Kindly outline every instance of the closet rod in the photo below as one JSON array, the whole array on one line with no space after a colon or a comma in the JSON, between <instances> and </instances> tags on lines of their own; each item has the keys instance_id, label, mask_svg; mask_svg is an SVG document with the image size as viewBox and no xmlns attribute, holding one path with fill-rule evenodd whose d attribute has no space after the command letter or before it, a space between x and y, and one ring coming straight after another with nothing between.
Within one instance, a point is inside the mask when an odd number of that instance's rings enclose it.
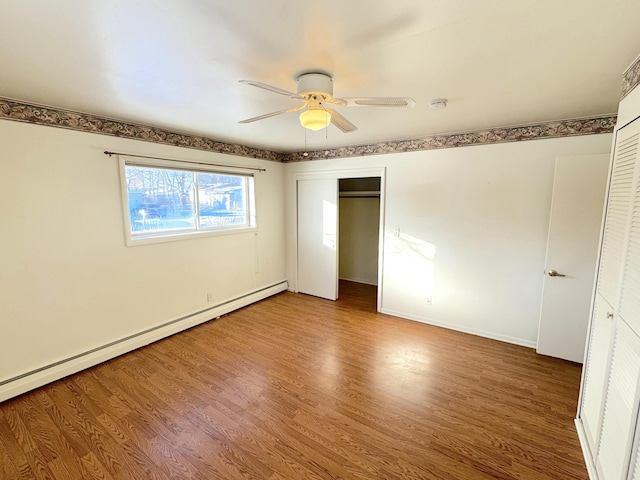
<instances>
[{"instance_id":1,"label":"closet rod","mask_svg":"<svg viewBox=\"0 0 640 480\"><path fill-rule=\"evenodd\" d=\"M211 163L193 161L183 160L179 160L168 158L141 155L118 152L108 151L102 152L110 157L114 155L123 155L131 157L140 158L159 160L173 161L177 162L193 164L209 166L223 167L237 169L253 170L254 171L263 172L267 170L264 168L260 168L254 167Z\"/></svg>"},{"instance_id":2,"label":"closet rod","mask_svg":"<svg viewBox=\"0 0 640 480\"><path fill-rule=\"evenodd\" d=\"M352 198L357 197L380 197L380 191L342 191L344 192L339 192L339 197L347 198L352 197Z\"/></svg>"}]
</instances>

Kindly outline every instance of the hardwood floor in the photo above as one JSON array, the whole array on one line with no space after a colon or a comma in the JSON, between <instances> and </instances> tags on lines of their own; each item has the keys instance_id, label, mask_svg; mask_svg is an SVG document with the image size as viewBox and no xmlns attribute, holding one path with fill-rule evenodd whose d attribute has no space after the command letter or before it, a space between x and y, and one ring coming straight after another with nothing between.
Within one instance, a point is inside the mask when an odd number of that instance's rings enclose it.
<instances>
[{"instance_id":1,"label":"hardwood floor","mask_svg":"<svg viewBox=\"0 0 640 480\"><path fill-rule=\"evenodd\" d=\"M332 302L287 292L0 404L0 479L403 479L587 479L587 475L574 426L581 366L537 355L532 350L375 313L375 287L343 283L339 302Z\"/></svg>"}]
</instances>

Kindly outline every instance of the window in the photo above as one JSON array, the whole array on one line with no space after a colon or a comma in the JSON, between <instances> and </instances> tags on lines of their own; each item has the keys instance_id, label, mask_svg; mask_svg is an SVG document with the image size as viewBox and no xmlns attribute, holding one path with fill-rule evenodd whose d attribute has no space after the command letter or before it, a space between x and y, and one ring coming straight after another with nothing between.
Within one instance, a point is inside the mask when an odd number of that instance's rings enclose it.
<instances>
[{"instance_id":1,"label":"window","mask_svg":"<svg viewBox=\"0 0 640 480\"><path fill-rule=\"evenodd\" d=\"M164 238L173 239L177 236L235 230L255 227L254 186L253 176L234 173L160 165L151 165L123 162L124 178L126 197L126 212L128 231L127 239L132 243L141 240Z\"/></svg>"}]
</instances>

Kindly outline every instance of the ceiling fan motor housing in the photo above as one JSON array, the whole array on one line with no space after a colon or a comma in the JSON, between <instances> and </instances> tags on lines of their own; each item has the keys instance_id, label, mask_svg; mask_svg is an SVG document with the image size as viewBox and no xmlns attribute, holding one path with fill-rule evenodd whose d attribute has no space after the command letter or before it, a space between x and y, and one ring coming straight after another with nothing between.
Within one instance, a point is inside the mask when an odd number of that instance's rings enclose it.
<instances>
[{"instance_id":1,"label":"ceiling fan motor housing","mask_svg":"<svg viewBox=\"0 0 640 480\"><path fill-rule=\"evenodd\" d=\"M317 73L307 73L298 77L297 82L297 94L304 97L311 95L320 95L331 98L333 94L333 82L331 77L325 74Z\"/></svg>"}]
</instances>

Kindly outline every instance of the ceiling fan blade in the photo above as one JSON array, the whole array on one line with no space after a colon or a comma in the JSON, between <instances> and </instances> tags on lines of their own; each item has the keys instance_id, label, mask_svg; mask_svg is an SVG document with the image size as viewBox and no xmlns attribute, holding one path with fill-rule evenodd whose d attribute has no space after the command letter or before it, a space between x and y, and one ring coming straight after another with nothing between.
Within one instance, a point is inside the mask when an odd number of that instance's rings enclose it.
<instances>
[{"instance_id":1,"label":"ceiling fan blade","mask_svg":"<svg viewBox=\"0 0 640 480\"><path fill-rule=\"evenodd\" d=\"M304 100L303 97L295 93L287 91L283 89L260 82L256 81L248 80L240 80L239 82L254 86L260 88L273 92L284 95L296 100Z\"/></svg>"},{"instance_id":2,"label":"ceiling fan blade","mask_svg":"<svg viewBox=\"0 0 640 480\"><path fill-rule=\"evenodd\" d=\"M303 109L307 105L307 101L301 105L278 111L277 111L251 118L240 121L238 122L242 124L251 123L260 120L268 118L282 114L297 111Z\"/></svg>"},{"instance_id":3,"label":"ceiling fan blade","mask_svg":"<svg viewBox=\"0 0 640 480\"><path fill-rule=\"evenodd\" d=\"M324 104L330 104L345 107L347 106L347 102L344 100L339 98L331 97L330 98L326 98L321 102Z\"/></svg>"},{"instance_id":4,"label":"ceiling fan blade","mask_svg":"<svg viewBox=\"0 0 640 480\"><path fill-rule=\"evenodd\" d=\"M349 133L357 130L357 127L343 116L336 111L331 109L326 109L331 115L331 123L343 132L345 133Z\"/></svg>"},{"instance_id":5,"label":"ceiling fan blade","mask_svg":"<svg viewBox=\"0 0 640 480\"><path fill-rule=\"evenodd\" d=\"M377 106L400 107L412 107L416 104L415 100L410 97L350 97L341 99L346 102L346 106Z\"/></svg>"}]
</instances>

